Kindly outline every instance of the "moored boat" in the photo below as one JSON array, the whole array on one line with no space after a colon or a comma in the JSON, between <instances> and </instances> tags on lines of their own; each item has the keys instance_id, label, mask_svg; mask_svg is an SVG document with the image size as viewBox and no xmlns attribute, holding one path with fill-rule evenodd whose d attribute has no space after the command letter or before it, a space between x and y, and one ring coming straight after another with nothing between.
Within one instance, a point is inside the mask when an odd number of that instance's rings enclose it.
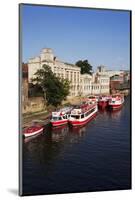
<instances>
[{"instance_id":1,"label":"moored boat","mask_svg":"<svg viewBox=\"0 0 135 200\"><path fill-rule=\"evenodd\" d=\"M53 127L54 125L55 127L58 126L60 126L68 123L68 119L70 111L72 110L72 107L65 107L65 108L58 110L60 111L52 112L52 117L50 121Z\"/></svg>"},{"instance_id":2,"label":"moored boat","mask_svg":"<svg viewBox=\"0 0 135 200\"><path fill-rule=\"evenodd\" d=\"M76 126L83 125L90 121L96 114L98 110L97 104L96 103L94 104L84 103L86 104L83 104L77 107L72 110L68 121L69 121L69 122L72 126Z\"/></svg>"},{"instance_id":3,"label":"moored boat","mask_svg":"<svg viewBox=\"0 0 135 200\"><path fill-rule=\"evenodd\" d=\"M110 98L109 96L100 96L99 99L98 103L98 107L101 109L104 109L108 107L108 103Z\"/></svg>"},{"instance_id":4,"label":"moored boat","mask_svg":"<svg viewBox=\"0 0 135 200\"><path fill-rule=\"evenodd\" d=\"M24 138L25 137L29 137L42 133L44 128L42 127L44 126L32 126L25 128L23 131Z\"/></svg>"},{"instance_id":5,"label":"moored boat","mask_svg":"<svg viewBox=\"0 0 135 200\"><path fill-rule=\"evenodd\" d=\"M89 96L88 98L88 102L92 104L94 104L98 102L98 96Z\"/></svg>"},{"instance_id":6,"label":"moored boat","mask_svg":"<svg viewBox=\"0 0 135 200\"><path fill-rule=\"evenodd\" d=\"M115 110L113 109L117 109L121 108L124 102L124 96L122 95L113 95L110 99L108 103L108 106L109 108Z\"/></svg>"}]
</instances>

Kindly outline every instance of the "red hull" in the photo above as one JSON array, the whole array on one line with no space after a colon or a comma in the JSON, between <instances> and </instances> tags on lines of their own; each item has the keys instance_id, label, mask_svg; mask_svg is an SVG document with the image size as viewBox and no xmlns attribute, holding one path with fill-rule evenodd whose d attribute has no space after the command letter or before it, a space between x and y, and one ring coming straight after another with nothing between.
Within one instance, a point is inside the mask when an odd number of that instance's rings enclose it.
<instances>
[{"instance_id":1,"label":"red hull","mask_svg":"<svg viewBox=\"0 0 135 200\"><path fill-rule=\"evenodd\" d=\"M73 126L79 126L84 125L94 118L96 116L97 112L95 113L89 118L85 120L81 121L70 121L69 119L69 123Z\"/></svg>"},{"instance_id":2,"label":"red hull","mask_svg":"<svg viewBox=\"0 0 135 200\"><path fill-rule=\"evenodd\" d=\"M123 104L119 104L121 105L109 105L109 108L114 110L117 109L121 108Z\"/></svg>"},{"instance_id":3,"label":"red hull","mask_svg":"<svg viewBox=\"0 0 135 200\"><path fill-rule=\"evenodd\" d=\"M55 121L51 122L52 126L61 126L68 123L68 120L61 120L59 121Z\"/></svg>"},{"instance_id":4,"label":"red hull","mask_svg":"<svg viewBox=\"0 0 135 200\"><path fill-rule=\"evenodd\" d=\"M99 101L98 103L98 107L102 109L106 108L108 105L108 101Z\"/></svg>"},{"instance_id":5,"label":"red hull","mask_svg":"<svg viewBox=\"0 0 135 200\"><path fill-rule=\"evenodd\" d=\"M43 127L38 127L34 126L36 127L33 126L31 127L26 128L23 132L23 134L25 137L29 137L39 134L43 132Z\"/></svg>"}]
</instances>

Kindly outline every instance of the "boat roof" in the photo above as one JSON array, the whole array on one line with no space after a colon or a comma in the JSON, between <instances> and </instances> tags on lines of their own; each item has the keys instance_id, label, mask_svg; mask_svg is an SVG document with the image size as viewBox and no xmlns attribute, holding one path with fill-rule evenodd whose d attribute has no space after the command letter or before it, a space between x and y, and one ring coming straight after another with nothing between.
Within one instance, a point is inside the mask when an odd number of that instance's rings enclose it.
<instances>
[{"instance_id":1,"label":"boat roof","mask_svg":"<svg viewBox=\"0 0 135 200\"><path fill-rule=\"evenodd\" d=\"M55 116L59 116L64 115L72 110L73 107L71 106L67 107L65 107L60 109L60 110L52 112L52 115Z\"/></svg>"},{"instance_id":2,"label":"boat roof","mask_svg":"<svg viewBox=\"0 0 135 200\"><path fill-rule=\"evenodd\" d=\"M52 112L52 116L55 117L61 116L67 113L64 112Z\"/></svg>"},{"instance_id":3,"label":"boat roof","mask_svg":"<svg viewBox=\"0 0 135 200\"><path fill-rule=\"evenodd\" d=\"M94 104L81 104L77 106L73 109L73 111L76 110L81 110L85 108L89 108L90 109L94 107L96 105Z\"/></svg>"}]
</instances>

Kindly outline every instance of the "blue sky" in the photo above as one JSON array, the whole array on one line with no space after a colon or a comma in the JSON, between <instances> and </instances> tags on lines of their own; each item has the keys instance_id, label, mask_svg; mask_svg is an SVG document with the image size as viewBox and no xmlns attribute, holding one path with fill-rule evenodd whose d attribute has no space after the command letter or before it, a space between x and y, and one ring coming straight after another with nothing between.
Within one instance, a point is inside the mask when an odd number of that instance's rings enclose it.
<instances>
[{"instance_id":1,"label":"blue sky","mask_svg":"<svg viewBox=\"0 0 135 200\"><path fill-rule=\"evenodd\" d=\"M90 62L94 69L101 64L106 65L110 69L116 70L121 69L130 69L130 13L127 11L115 11L107 10L87 9L65 8L23 5L22 8L21 18L22 36L22 58L24 62L27 62L30 57L39 56L41 49L47 47L53 49L56 56L61 60L67 62L74 63L81 59L86 59Z\"/></svg>"}]
</instances>

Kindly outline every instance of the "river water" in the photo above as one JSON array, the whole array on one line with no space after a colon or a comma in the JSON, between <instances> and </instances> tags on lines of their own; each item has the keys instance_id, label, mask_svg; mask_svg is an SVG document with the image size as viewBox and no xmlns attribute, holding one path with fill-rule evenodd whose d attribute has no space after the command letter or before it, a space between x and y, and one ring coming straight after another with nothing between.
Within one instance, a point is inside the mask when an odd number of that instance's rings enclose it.
<instances>
[{"instance_id":1,"label":"river water","mask_svg":"<svg viewBox=\"0 0 135 200\"><path fill-rule=\"evenodd\" d=\"M50 126L46 127L44 133L28 140L24 140L23 145L23 195L38 194L63 193L76 192L101 191L108 190L131 189L131 144L130 121L130 98L129 96L125 98L125 103L121 110L115 111L99 111L96 117L86 125L80 128L72 128L67 125L60 128L52 129Z\"/></svg>"}]
</instances>

